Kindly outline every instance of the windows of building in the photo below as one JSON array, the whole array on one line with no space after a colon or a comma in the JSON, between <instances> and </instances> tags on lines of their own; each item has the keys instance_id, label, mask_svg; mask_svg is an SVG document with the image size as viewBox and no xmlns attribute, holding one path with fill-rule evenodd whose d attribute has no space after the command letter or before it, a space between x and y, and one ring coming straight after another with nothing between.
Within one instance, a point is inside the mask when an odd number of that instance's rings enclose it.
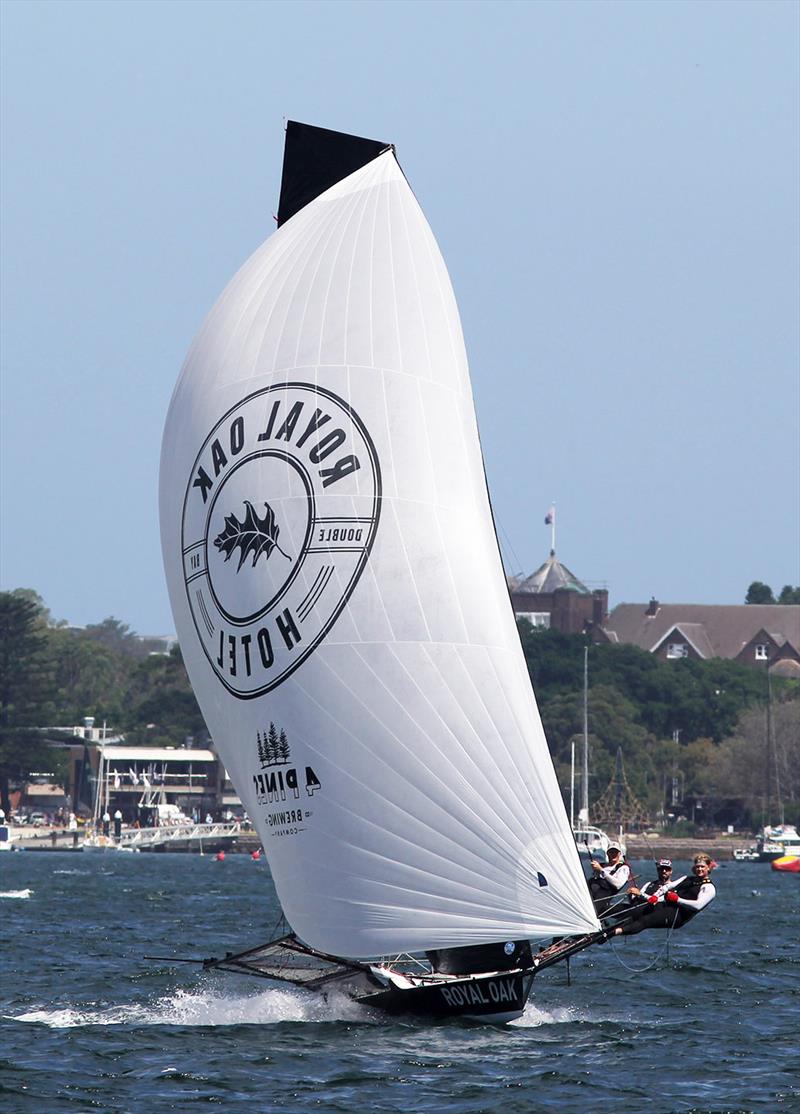
<instances>
[{"instance_id":1,"label":"windows of building","mask_svg":"<svg viewBox=\"0 0 800 1114\"><path fill-rule=\"evenodd\" d=\"M756 644L755 649L755 659L765 661L769 659L769 648L767 644Z\"/></svg>"},{"instance_id":2,"label":"windows of building","mask_svg":"<svg viewBox=\"0 0 800 1114\"><path fill-rule=\"evenodd\" d=\"M550 612L522 612L517 614L517 618L522 618L528 621L534 628L543 629L550 629Z\"/></svg>"},{"instance_id":3,"label":"windows of building","mask_svg":"<svg viewBox=\"0 0 800 1114\"><path fill-rule=\"evenodd\" d=\"M671 659L678 659L688 657L689 647L684 643L669 643L667 646L666 658Z\"/></svg>"}]
</instances>

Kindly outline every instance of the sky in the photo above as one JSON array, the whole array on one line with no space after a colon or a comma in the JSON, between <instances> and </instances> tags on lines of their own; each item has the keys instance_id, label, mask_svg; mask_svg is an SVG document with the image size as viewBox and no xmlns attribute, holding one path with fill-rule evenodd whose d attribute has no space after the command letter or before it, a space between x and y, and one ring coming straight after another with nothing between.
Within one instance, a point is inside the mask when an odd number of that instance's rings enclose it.
<instances>
[{"instance_id":1,"label":"sky","mask_svg":"<svg viewBox=\"0 0 800 1114\"><path fill-rule=\"evenodd\" d=\"M443 252L460 306L489 485L506 570L529 574L546 558L551 541L544 514L556 502L558 556L590 587L608 586L611 602L742 603L750 581L800 585L800 6L792 2L446 2L108 2L3 0L2 18L2 332L0 588L37 590L55 619L81 626L114 616L142 635L173 632L160 554L157 489L160 440L171 392L192 337L233 273L274 228L286 117L392 143Z\"/></svg>"}]
</instances>

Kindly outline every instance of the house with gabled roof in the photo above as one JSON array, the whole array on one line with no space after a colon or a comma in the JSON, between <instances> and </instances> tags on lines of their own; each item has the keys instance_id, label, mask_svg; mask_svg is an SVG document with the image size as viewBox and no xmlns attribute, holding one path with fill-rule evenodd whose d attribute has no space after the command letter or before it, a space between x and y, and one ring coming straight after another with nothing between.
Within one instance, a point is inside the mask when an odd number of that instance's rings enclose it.
<instances>
[{"instance_id":1,"label":"house with gabled roof","mask_svg":"<svg viewBox=\"0 0 800 1114\"><path fill-rule=\"evenodd\" d=\"M663 604L652 598L648 604L618 604L595 636L606 641L636 645L663 660L724 658L737 661L755 668L763 668L783 675L800 677L800 605L751 604L741 605Z\"/></svg>"}]
</instances>

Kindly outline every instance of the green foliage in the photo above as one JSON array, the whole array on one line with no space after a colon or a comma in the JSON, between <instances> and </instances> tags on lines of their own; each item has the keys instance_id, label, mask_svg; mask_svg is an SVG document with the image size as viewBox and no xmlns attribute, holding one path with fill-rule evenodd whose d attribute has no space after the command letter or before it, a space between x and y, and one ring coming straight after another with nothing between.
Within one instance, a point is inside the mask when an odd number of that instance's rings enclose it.
<instances>
[{"instance_id":1,"label":"green foliage","mask_svg":"<svg viewBox=\"0 0 800 1114\"><path fill-rule=\"evenodd\" d=\"M771 588L763 582L755 581L749 585L745 599L745 604L773 604L776 602Z\"/></svg>"},{"instance_id":2,"label":"green foliage","mask_svg":"<svg viewBox=\"0 0 800 1114\"><path fill-rule=\"evenodd\" d=\"M0 592L0 800L5 811L9 812L9 788L12 780L22 777L38 767L48 769L53 766L42 733L32 730L45 722L43 718L53 685L52 674L46 652L46 621L38 604L27 591Z\"/></svg>"},{"instance_id":3,"label":"green foliage","mask_svg":"<svg viewBox=\"0 0 800 1114\"><path fill-rule=\"evenodd\" d=\"M634 645L589 645L589 679L591 688L602 686L615 690L633 709L634 720L649 734L657 738L669 738L677 732L682 743L705 737L719 741L732 731L742 710L766 697L765 682L762 674L739 663L722 659L703 661L685 659L665 663ZM523 620L519 625L523 649L540 706L546 705L557 693L582 693L584 636L566 635L548 630L536 631Z\"/></svg>"},{"instance_id":4,"label":"green foliage","mask_svg":"<svg viewBox=\"0 0 800 1114\"><path fill-rule=\"evenodd\" d=\"M137 662L130 673L125 708L119 724L132 744L173 745L191 735L199 745L208 741L209 734L190 684L179 648L176 646L170 654L151 655Z\"/></svg>"},{"instance_id":5,"label":"green foliage","mask_svg":"<svg viewBox=\"0 0 800 1114\"><path fill-rule=\"evenodd\" d=\"M736 662L722 659L662 661L632 645L588 645L589 689L590 804L596 801L612 780L617 747L622 747L628 783L637 797L656 817L670 800L673 778L677 780L680 799L703 799L702 819L709 821L730 801L740 801L744 815L752 815L761 789L754 787L752 740L738 751L733 742L743 722L764 723L767 687L765 674ZM569 792L571 743L577 742L577 764L580 769L583 722L583 654L587 641L583 636L536 630L523 620L519 623L520 636L560 785ZM796 682L772 679L773 702L777 706L794 708L800 716L800 695ZM783 784L787 820L800 796L784 762ZM782 742L783 752L791 752L790 743ZM776 722L788 713L775 711ZM800 767L800 754L796 755L795 768Z\"/></svg>"},{"instance_id":6,"label":"green foliage","mask_svg":"<svg viewBox=\"0 0 800 1114\"><path fill-rule=\"evenodd\" d=\"M761 581L754 581L749 586L745 600L745 604L767 604L794 605L800 604L800 587L795 587L789 584L784 585L776 601L770 587Z\"/></svg>"}]
</instances>

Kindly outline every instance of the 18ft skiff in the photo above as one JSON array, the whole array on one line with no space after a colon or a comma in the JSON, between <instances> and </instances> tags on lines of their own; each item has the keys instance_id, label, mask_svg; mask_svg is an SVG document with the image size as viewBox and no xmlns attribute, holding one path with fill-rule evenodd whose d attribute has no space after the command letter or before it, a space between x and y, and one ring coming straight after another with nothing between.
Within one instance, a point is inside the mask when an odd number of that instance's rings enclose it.
<instances>
[{"instance_id":1,"label":"18ft skiff","mask_svg":"<svg viewBox=\"0 0 800 1114\"><path fill-rule=\"evenodd\" d=\"M489 505L460 321L449 278L435 239L389 145L291 122L287 129L278 228L230 281L193 343L172 398L163 439L160 486L162 542L170 598L184 660L214 742L262 839L291 935L213 965L321 987L320 965L347 981L348 992L384 1009L511 1018L522 1012L536 968L527 940L591 934L599 928L552 766L510 606Z\"/></svg>"}]
</instances>

